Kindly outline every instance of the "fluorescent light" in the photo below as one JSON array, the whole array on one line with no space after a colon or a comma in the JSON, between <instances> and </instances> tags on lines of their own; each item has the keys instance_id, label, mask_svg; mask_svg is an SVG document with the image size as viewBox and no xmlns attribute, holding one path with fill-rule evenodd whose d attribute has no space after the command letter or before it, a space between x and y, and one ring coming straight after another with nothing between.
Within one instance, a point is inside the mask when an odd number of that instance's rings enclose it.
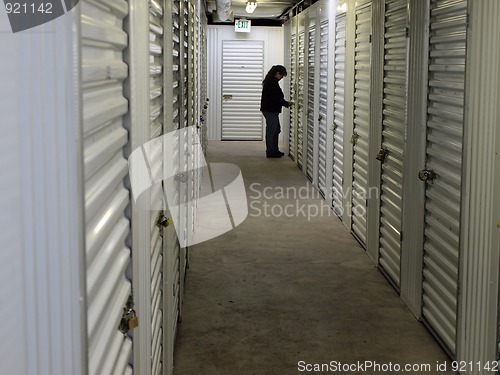
<instances>
[{"instance_id":1,"label":"fluorescent light","mask_svg":"<svg viewBox=\"0 0 500 375\"><path fill-rule=\"evenodd\" d=\"M257 2L255 1L248 1L246 7L246 12L249 13L253 13L257 6Z\"/></svg>"}]
</instances>

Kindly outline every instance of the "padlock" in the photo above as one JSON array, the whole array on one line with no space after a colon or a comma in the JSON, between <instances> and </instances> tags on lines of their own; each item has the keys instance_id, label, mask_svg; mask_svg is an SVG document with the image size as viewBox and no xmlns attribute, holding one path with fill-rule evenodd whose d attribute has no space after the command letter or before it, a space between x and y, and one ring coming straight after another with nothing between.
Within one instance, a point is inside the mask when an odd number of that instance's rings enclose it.
<instances>
[{"instance_id":1,"label":"padlock","mask_svg":"<svg viewBox=\"0 0 500 375\"><path fill-rule=\"evenodd\" d=\"M389 151L383 148L379 151L379 152L376 157L376 159L382 162L384 162L386 157Z\"/></svg>"},{"instance_id":2,"label":"padlock","mask_svg":"<svg viewBox=\"0 0 500 375\"><path fill-rule=\"evenodd\" d=\"M137 328L139 324L139 322L138 318L134 309L131 309L130 314L130 318L128 322L128 329L131 330Z\"/></svg>"}]
</instances>

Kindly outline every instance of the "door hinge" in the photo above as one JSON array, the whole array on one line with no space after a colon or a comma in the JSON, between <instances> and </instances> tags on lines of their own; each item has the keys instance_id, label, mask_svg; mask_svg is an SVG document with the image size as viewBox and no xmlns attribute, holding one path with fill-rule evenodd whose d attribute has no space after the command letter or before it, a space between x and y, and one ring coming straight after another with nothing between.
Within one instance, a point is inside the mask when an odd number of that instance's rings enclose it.
<instances>
[{"instance_id":1,"label":"door hinge","mask_svg":"<svg viewBox=\"0 0 500 375\"><path fill-rule=\"evenodd\" d=\"M469 13L466 14L465 27L467 28L469 27L470 21L470 17Z\"/></svg>"},{"instance_id":2,"label":"door hinge","mask_svg":"<svg viewBox=\"0 0 500 375\"><path fill-rule=\"evenodd\" d=\"M369 42L371 45L372 41L372 36L370 33L369 38Z\"/></svg>"},{"instance_id":3,"label":"door hinge","mask_svg":"<svg viewBox=\"0 0 500 375\"><path fill-rule=\"evenodd\" d=\"M400 241L402 244L403 240L403 233L401 230L400 235Z\"/></svg>"},{"instance_id":4,"label":"door hinge","mask_svg":"<svg viewBox=\"0 0 500 375\"><path fill-rule=\"evenodd\" d=\"M406 27L406 38L409 38L410 30L410 28L408 27Z\"/></svg>"}]
</instances>

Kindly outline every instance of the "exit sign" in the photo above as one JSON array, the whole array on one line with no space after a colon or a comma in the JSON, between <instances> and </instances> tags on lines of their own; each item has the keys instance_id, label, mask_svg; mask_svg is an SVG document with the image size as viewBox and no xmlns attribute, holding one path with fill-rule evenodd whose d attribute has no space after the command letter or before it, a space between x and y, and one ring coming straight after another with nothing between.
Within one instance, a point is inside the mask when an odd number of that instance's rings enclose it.
<instances>
[{"instance_id":1,"label":"exit sign","mask_svg":"<svg viewBox=\"0 0 500 375\"><path fill-rule=\"evenodd\" d=\"M235 20L235 32L245 32L249 33L251 29L251 21L245 19Z\"/></svg>"}]
</instances>

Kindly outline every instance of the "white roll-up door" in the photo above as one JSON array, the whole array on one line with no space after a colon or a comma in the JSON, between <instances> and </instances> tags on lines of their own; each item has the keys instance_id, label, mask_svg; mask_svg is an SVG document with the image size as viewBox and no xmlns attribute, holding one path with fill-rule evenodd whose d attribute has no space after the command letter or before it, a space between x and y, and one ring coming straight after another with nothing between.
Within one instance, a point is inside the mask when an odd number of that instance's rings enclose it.
<instances>
[{"instance_id":1,"label":"white roll-up door","mask_svg":"<svg viewBox=\"0 0 500 375\"><path fill-rule=\"evenodd\" d=\"M407 0L386 0L385 9L384 79L383 98L382 148L379 160L382 164L380 200L379 264L398 288L400 284L400 269L402 206L403 164L406 121L406 110L407 52Z\"/></svg>"},{"instance_id":2,"label":"white roll-up door","mask_svg":"<svg viewBox=\"0 0 500 375\"><path fill-rule=\"evenodd\" d=\"M303 108L304 98L304 80L305 58L305 32L301 31L299 34L298 45L298 64L297 87L297 164L302 170L303 158L303 153L304 139L303 135L304 131L304 112Z\"/></svg>"},{"instance_id":3,"label":"white roll-up door","mask_svg":"<svg viewBox=\"0 0 500 375\"><path fill-rule=\"evenodd\" d=\"M355 12L356 16L355 39L355 79L354 102L354 118L353 133L351 141L353 144L353 172L352 195L352 229L353 233L362 245L366 245L367 215L368 177L368 150L369 134L370 112L370 80L371 58L371 32L372 28L371 19L371 2L365 2L357 5Z\"/></svg>"},{"instance_id":4,"label":"white roll-up door","mask_svg":"<svg viewBox=\"0 0 500 375\"><path fill-rule=\"evenodd\" d=\"M162 184L156 184L151 190L152 209L151 213L151 320L152 356L151 360L152 374L163 374L163 239L157 224L158 212L165 209L163 188ZM163 83L163 53L164 49L163 36L163 7L155 0L150 0L149 4L150 14L149 20L150 38L150 136L152 140L164 134L163 118L164 120L163 99L164 88ZM161 162L164 153L163 145L160 141L150 153L151 161L151 177L153 181L161 181L163 173L163 166Z\"/></svg>"},{"instance_id":5,"label":"white roll-up door","mask_svg":"<svg viewBox=\"0 0 500 375\"><path fill-rule=\"evenodd\" d=\"M124 182L128 173L127 160L122 156L128 141L128 134L124 126L124 117L128 112L128 103L124 96L124 82L128 76L128 69L122 54L128 43L127 35L123 27L123 21L128 13L128 3L122 0L108 0L105 7L90 1L81 1L82 84L83 98L84 172L85 184L86 246L88 315L88 343L89 375L112 374L131 374L132 370L128 363L132 353L132 341L118 329L125 305L131 293L131 283L126 274L131 254L125 242L131 228L126 212L129 201L129 192Z\"/></svg>"},{"instance_id":6,"label":"white roll-up door","mask_svg":"<svg viewBox=\"0 0 500 375\"><path fill-rule=\"evenodd\" d=\"M312 24L309 28L308 39L308 55L307 93L307 136L306 141L307 145L306 166L306 174L309 179L312 180L314 171L315 129L315 84L315 69L316 29L316 25Z\"/></svg>"},{"instance_id":7,"label":"white roll-up door","mask_svg":"<svg viewBox=\"0 0 500 375\"><path fill-rule=\"evenodd\" d=\"M180 252L179 243L174 225L170 225L163 230L164 272L164 288L163 297L166 301L164 336L164 342L166 354L163 367L168 371L173 367L173 352L179 316L180 272L179 262ZM181 20L180 13L181 9L179 0L174 0L171 5L172 13L172 68L173 74L172 89L172 106L170 112L173 118L165 124L165 133L180 129L183 115L182 98L182 78L181 56L182 52L181 43ZM180 145L177 137L165 150L166 155L172 159L171 167L175 170L171 171L166 170L164 175L178 175L180 170ZM165 184L164 189L172 189L166 192L171 206L178 206L181 200L180 196L179 181L174 179L171 183ZM171 218L173 222L179 222L181 217ZM167 211L168 217L173 214Z\"/></svg>"},{"instance_id":8,"label":"white roll-up door","mask_svg":"<svg viewBox=\"0 0 500 375\"><path fill-rule=\"evenodd\" d=\"M173 51L172 49L173 57L173 64L172 68L173 72L173 88L172 86L173 94L173 124L170 131L179 129L181 125L181 115L180 111L181 95L181 61L180 56L181 56L180 33L180 17L179 0L172 2L172 24L173 32L172 37Z\"/></svg>"},{"instance_id":9,"label":"white roll-up door","mask_svg":"<svg viewBox=\"0 0 500 375\"><path fill-rule=\"evenodd\" d=\"M327 122L328 88L328 31L329 25L328 21L323 21L320 26L320 51L319 88L319 104L318 127L318 187L321 194L325 197L326 195L326 182L327 144Z\"/></svg>"},{"instance_id":10,"label":"white roll-up door","mask_svg":"<svg viewBox=\"0 0 500 375\"><path fill-rule=\"evenodd\" d=\"M345 76L346 48L346 15L342 14L336 17L335 48L335 59L334 88L333 97L334 95L333 136L333 159L332 182L333 189L332 194L332 201L333 209L342 220L343 216L343 191L344 149L344 120Z\"/></svg>"},{"instance_id":11,"label":"white roll-up door","mask_svg":"<svg viewBox=\"0 0 500 375\"><path fill-rule=\"evenodd\" d=\"M290 44L290 71L289 75L290 83L290 100L295 101L296 95L296 81L297 77L296 68L296 45L297 41L296 34L292 34ZM296 104L289 112L289 155L292 160L295 160L296 146Z\"/></svg>"},{"instance_id":12,"label":"white roll-up door","mask_svg":"<svg viewBox=\"0 0 500 375\"><path fill-rule=\"evenodd\" d=\"M222 89L223 93L222 112L222 140L262 140L262 129L263 119L260 109L260 101L262 89L263 71L263 61L264 45L263 41L237 40L224 40L223 45L223 54Z\"/></svg>"},{"instance_id":13,"label":"white roll-up door","mask_svg":"<svg viewBox=\"0 0 500 375\"><path fill-rule=\"evenodd\" d=\"M195 124L191 123L193 110L190 105L193 105L195 96L193 83L194 79L193 75L194 73L191 67L192 61L191 50L190 15L191 17L189 0L182 0L181 5L181 32L182 36L181 40L182 92L181 109L182 117L179 145L179 159L181 171L189 170L189 164L191 163L190 150L190 144L187 136L188 132L187 127ZM193 212L191 202L193 178L189 178L187 183L180 181L180 228L177 228L177 233L184 243L188 241L189 226L191 225ZM182 246L179 250L179 291L178 295L179 303L179 316L182 312L185 278L187 266L187 248Z\"/></svg>"},{"instance_id":14,"label":"white roll-up door","mask_svg":"<svg viewBox=\"0 0 500 375\"><path fill-rule=\"evenodd\" d=\"M426 182L423 283L423 303L422 312L424 320L454 358L456 350L457 304L459 263L462 168L463 129L464 123L464 99L467 23L467 0L431 0L428 106L426 168L420 172L419 177Z\"/></svg>"}]
</instances>

